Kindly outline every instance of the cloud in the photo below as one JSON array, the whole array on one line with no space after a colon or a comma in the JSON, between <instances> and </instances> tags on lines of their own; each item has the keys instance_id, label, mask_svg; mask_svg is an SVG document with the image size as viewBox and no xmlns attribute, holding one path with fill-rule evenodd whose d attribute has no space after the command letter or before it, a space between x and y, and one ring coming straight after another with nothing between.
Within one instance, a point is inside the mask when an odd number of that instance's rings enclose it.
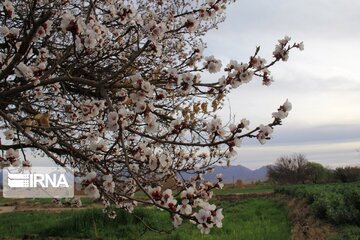
<instances>
[{"instance_id":1,"label":"cloud","mask_svg":"<svg viewBox=\"0 0 360 240\"><path fill-rule=\"evenodd\" d=\"M305 144L283 144L279 145L270 143L265 145L257 146L243 146L237 151L238 155L234 160L232 164L240 164L250 168L255 169L265 165L274 164L277 158L284 155L291 155L295 153L300 153L305 154L308 160L320 163L326 166L334 168L335 167L355 165L359 165L360 161L360 154L356 150L360 148L360 140L352 140L354 141L342 142L328 142Z\"/></svg>"},{"instance_id":2,"label":"cloud","mask_svg":"<svg viewBox=\"0 0 360 240\"><path fill-rule=\"evenodd\" d=\"M317 77L321 76L330 77L350 77L358 80L357 74L354 70L357 66L357 57L360 53L360 48L357 47L360 37L360 32L353 30L358 28L358 23L360 22L359 1L355 0L340 1L334 0L319 0L315 1L309 0L299 1L278 0L270 1L263 0L259 1L238 1L227 9L228 16L225 22L220 25L219 30L210 31L205 40L210 48L205 52L226 58L247 61L249 56L254 52L256 46L261 45L261 55L270 58L276 41L285 35L292 36L295 41L305 41L305 51L300 53L294 52L290 57L289 61L284 68L295 65L303 71L310 72Z\"/></svg>"},{"instance_id":3,"label":"cloud","mask_svg":"<svg viewBox=\"0 0 360 240\"><path fill-rule=\"evenodd\" d=\"M294 0L290 1L286 0L275 0L271 1L265 0L251 1L239 0L227 9L227 18L225 23L219 27L226 32L239 32L242 39L248 39L255 35L257 36L262 35L287 34L295 33L299 35L310 35L322 37L330 37L341 38L345 36L359 36L353 30L358 28L358 23L360 19L359 9L360 5L359 1L355 0L340 1L336 0ZM246 33L252 33L250 37Z\"/></svg>"},{"instance_id":4,"label":"cloud","mask_svg":"<svg viewBox=\"0 0 360 240\"><path fill-rule=\"evenodd\" d=\"M326 142L343 142L352 141L360 138L360 126L355 124L352 125L348 124L342 124L311 126L300 125L296 126L289 124L276 128L274 137L273 142L277 144L291 143L292 144L298 143L299 144L319 143Z\"/></svg>"},{"instance_id":5,"label":"cloud","mask_svg":"<svg viewBox=\"0 0 360 240\"><path fill-rule=\"evenodd\" d=\"M256 139L245 139L241 147L237 149L238 155L235 162L237 164L242 164L253 169L266 165L271 164L279 157L283 155L290 155L294 153L302 153L306 155L309 160L318 162L327 166L335 167L349 165L360 164L360 153L355 150L360 149L360 126L356 125L325 125L323 126L312 127L300 126L296 127L292 126L281 126L276 128L273 135L273 138L264 145L260 145Z\"/></svg>"}]
</instances>

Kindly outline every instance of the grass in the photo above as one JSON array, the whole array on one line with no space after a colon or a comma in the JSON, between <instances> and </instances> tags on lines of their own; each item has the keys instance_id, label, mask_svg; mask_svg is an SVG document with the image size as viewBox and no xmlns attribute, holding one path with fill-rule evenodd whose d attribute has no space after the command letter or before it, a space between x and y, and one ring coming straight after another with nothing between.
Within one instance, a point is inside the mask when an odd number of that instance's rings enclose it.
<instances>
[{"instance_id":1,"label":"grass","mask_svg":"<svg viewBox=\"0 0 360 240\"><path fill-rule=\"evenodd\" d=\"M36 206L47 205L52 204L52 199L48 198L28 198L20 199L22 198L17 199L13 198L3 198L1 195L0 198L0 206L8 206L12 205L12 206L16 205L31 206ZM93 203L93 199L92 199L88 197L81 197L82 205L85 206L91 205ZM65 199L61 200L64 201L64 200Z\"/></svg>"},{"instance_id":2,"label":"grass","mask_svg":"<svg viewBox=\"0 0 360 240\"><path fill-rule=\"evenodd\" d=\"M274 188L273 185L265 184L253 185L255 184L249 185L245 185L242 187L235 186L228 184L230 185L225 185L223 189L218 189L214 190L214 193L217 195L227 195L231 194L248 193L270 193L274 192Z\"/></svg>"},{"instance_id":3,"label":"grass","mask_svg":"<svg viewBox=\"0 0 360 240\"><path fill-rule=\"evenodd\" d=\"M328 240L360 240L360 227L358 226L350 225L346 225L337 228L338 232L338 234L334 237Z\"/></svg>"},{"instance_id":4,"label":"grass","mask_svg":"<svg viewBox=\"0 0 360 240\"><path fill-rule=\"evenodd\" d=\"M176 239L180 240L191 239L203 239L208 240L217 239L258 240L265 239L284 240L290 238L290 224L287 217L287 209L283 203L267 199L252 199L240 202L223 202L219 203L224 209L225 218L223 222L224 226L222 229L213 229L209 235L201 235L195 226L188 222L185 223L169 234L158 234L153 232L147 231L140 221L124 211L118 211L118 217L114 219L109 219L102 213L100 209L90 209L57 213L43 212L24 212L2 213L0 219L0 237L11 237L22 238L25 234L42 238L50 236L61 237L68 237L100 239L141 239L145 240L154 239ZM153 226L161 227L166 230L170 230L172 227L167 213L151 208L139 207L135 212L138 216L149 224Z\"/></svg>"},{"instance_id":5,"label":"grass","mask_svg":"<svg viewBox=\"0 0 360 240\"><path fill-rule=\"evenodd\" d=\"M239 194L244 193L270 193L274 192L274 185L266 183L262 183L260 184L253 184L243 185L242 187L236 186L232 184L225 184L225 186L221 189L215 189L213 190L214 194L219 195ZM134 195L137 197L147 197L144 193L139 191Z\"/></svg>"}]
</instances>

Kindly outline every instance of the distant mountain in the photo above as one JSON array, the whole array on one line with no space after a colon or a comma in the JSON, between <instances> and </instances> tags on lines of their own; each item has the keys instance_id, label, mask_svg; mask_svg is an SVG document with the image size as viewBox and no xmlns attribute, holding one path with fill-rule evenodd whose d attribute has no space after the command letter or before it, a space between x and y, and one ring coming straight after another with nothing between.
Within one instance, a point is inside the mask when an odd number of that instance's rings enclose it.
<instances>
[{"instance_id":1,"label":"distant mountain","mask_svg":"<svg viewBox=\"0 0 360 240\"><path fill-rule=\"evenodd\" d=\"M219 166L214 166L214 172L205 174L203 179L210 181L214 181L216 180L216 176L219 172L223 174L223 182L226 183L232 183L237 180L241 180L244 182L249 182L253 181L266 180L267 178L267 170L268 166L264 166L258 169L254 170L252 170L241 165L236 165L238 166L231 166L227 167ZM191 174L184 174L185 179L189 179L191 176Z\"/></svg>"},{"instance_id":2,"label":"distant mountain","mask_svg":"<svg viewBox=\"0 0 360 240\"><path fill-rule=\"evenodd\" d=\"M252 170L253 176L254 178L260 180L265 180L267 179L268 167L270 166L264 166L262 167L257 169L253 171Z\"/></svg>"}]
</instances>

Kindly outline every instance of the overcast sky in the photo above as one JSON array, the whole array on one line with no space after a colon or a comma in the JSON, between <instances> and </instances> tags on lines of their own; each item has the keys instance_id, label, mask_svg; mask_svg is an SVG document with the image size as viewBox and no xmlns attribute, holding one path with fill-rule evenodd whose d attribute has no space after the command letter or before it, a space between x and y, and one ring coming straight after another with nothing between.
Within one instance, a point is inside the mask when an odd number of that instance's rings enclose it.
<instances>
[{"instance_id":1,"label":"overcast sky","mask_svg":"<svg viewBox=\"0 0 360 240\"><path fill-rule=\"evenodd\" d=\"M360 153L356 151L360 146L360 80L358 55L360 57L360 1L356 0L341 1L337 0L257 0L249 1L239 0L227 9L227 20L219 26L219 30L213 30L205 37L208 47L204 54L218 56L225 66L231 58L240 61L248 61L249 56L254 53L255 46L261 46L260 56L270 58L277 40L287 35L295 41L304 41L306 50L302 52L295 50L291 53L288 62L278 64L271 69L275 81L271 87L263 87L260 81L254 81L247 85L238 88L229 96L229 104L231 111L239 119L245 117L249 119L254 127L271 121L271 113L288 98L293 103L293 109L288 118L284 120L284 125L276 128L272 140L263 146L252 140L245 141L240 149L236 162L253 169L265 165L273 163L279 156L295 153L304 153L309 160L319 162L330 167L360 164ZM227 117L230 110L228 106L222 115Z\"/></svg>"}]
</instances>

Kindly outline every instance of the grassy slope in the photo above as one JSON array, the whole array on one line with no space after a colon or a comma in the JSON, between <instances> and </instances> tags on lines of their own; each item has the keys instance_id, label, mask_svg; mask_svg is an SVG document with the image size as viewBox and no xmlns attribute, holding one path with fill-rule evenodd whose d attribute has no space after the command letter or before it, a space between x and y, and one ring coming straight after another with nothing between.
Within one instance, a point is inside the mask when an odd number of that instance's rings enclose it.
<instances>
[{"instance_id":1,"label":"grassy slope","mask_svg":"<svg viewBox=\"0 0 360 240\"><path fill-rule=\"evenodd\" d=\"M253 240L268 239L281 240L290 238L290 224L287 218L287 212L286 207L282 203L270 200L260 199L254 199L240 202L225 202L219 203L224 209L225 218L223 229L213 229L209 236L202 236L193 224L187 223L183 224L180 228L168 234L159 235L152 232L146 232L144 226L136 219L130 215L124 212L119 212L118 217L114 220L106 218L99 209L91 209L80 211L69 211L55 214L43 212L27 212L7 213L1 214L0 221L0 237L22 237L26 233L31 235L44 236L85 237L89 237L103 239L225 239L242 239ZM153 209L145 208L139 208L135 213L153 226L161 226L166 229L171 229L170 223L167 213Z\"/></svg>"}]
</instances>

